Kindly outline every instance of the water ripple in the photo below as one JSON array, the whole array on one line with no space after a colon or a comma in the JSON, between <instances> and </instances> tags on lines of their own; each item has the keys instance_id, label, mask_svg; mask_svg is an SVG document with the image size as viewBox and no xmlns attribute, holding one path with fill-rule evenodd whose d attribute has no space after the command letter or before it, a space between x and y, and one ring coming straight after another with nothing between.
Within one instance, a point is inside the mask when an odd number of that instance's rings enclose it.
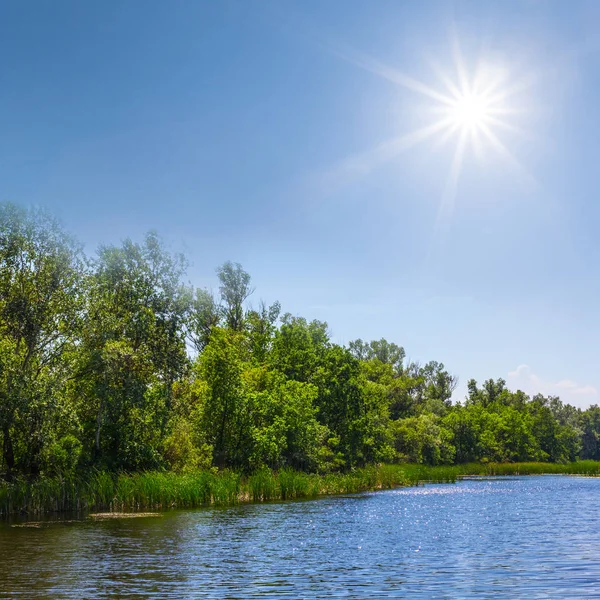
<instances>
[{"instance_id":1,"label":"water ripple","mask_svg":"<svg viewBox=\"0 0 600 600\"><path fill-rule=\"evenodd\" d=\"M0 527L0 598L99 598L113 596L124 598L440 598L569 598L600 597L600 479L553 477L527 477L463 482L301 502L276 503L167 513L162 517L93 522L71 522L35 528Z\"/></svg>"}]
</instances>

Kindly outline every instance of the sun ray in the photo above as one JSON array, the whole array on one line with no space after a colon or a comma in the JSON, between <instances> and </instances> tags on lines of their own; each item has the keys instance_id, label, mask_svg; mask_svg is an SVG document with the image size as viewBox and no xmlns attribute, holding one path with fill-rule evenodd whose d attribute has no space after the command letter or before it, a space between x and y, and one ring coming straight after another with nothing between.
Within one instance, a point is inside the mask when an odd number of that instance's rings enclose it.
<instances>
[{"instance_id":1,"label":"sun ray","mask_svg":"<svg viewBox=\"0 0 600 600\"><path fill-rule=\"evenodd\" d=\"M484 151L483 150L482 137L478 131L472 131L470 140L473 149L473 153L476 159L480 162L483 160Z\"/></svg>"},{"instance_id":2,"label":"sun ray","mask_svg":"<svg viewBox=\"0 0 600 600\"><path fill-rule=\"evenodd\" d=\"M488 111L490 115L499 116L507 116L524 115L530 112L524 108L510 107L495 107L491 106Z\"/></svg>"},{"instance_id":3,"label":"sun ray","mask_svg":"<svg viewBox=\"0 0 600 600\"><path fill-rule=\"evenodd\" d=\"M453 123L445 132L443 132L439 139L434 142L434 149L437 150L445 146L448 141L454 136L460 127L457 123Z\"/></svg>"},{"instance_id":4,"label":"sun ray","mask_svg":"<svg viewBox=\"0 0 600 600\"><path fill-rule=\"evenodd\" d=\"M491 65L480 60L475 71L473 78L473 93L475 93L490 100L493 93L497 90L501 88L506 78L506 73L502 70L495 68Z\"/></svg>"},{"instance_id":5,"label":"sun ray","mask_svg":"<svg viewBox=\"0 0 600 600\"><path fill-rule=\"evenodd\" d=\"M492 115L488 115L486 119L486 124L495 126L520 136L527 139L531 139L531 134L524 129L506 121L501 119L499 119Z\"/></svg>"},{"instance_id":6,"label":"sun ray","mask_svg":"<svg viewBox=\"0 0 600 600\"><path fill-rule=\"evenodd\" d=\"M319 178L321 184L330 189L345 185L351 180L357 177L366 176L379 166L391 160L403 152L424 141L449 127L452 123L446 118L412 132L392 139L382 143L370 150L347 157L341 161L332 169Z\"/></svg>"},{"instance_id":7,"label":"sun ray","mask_svg":"<svg viewBox=\"0 0 600 600\"><path fill-rule=\"evenodd\" d=\"M455 151L446 184L438 214L438 221L443 215L443 213L452 213L456 198L458 185L464 159L466 147L468 132L464 129L460 135Z\"/></svg>"},{"instance_id":8,"label":"sun ray","mask_svg":"<svg viewBox=\"0 0 600 600\"><path fill-rule=\"evenodd\" d=\"M452 163L447 177L433 229L432 236L429 246L426 258L426 265L430 261L434 248L434 244L443 244L445 239L445 231L449 226L454 209L455 204L458 191L458 186L466 149L468 132L467 130L461 131L453 157Z\"/></svg>"},{"instance_id":9,"label":"sun ray","mask_svg":"<svg viewBox=\"0 0 600 600\"><path fill-rule=\"evenodd\" d=\"M367 55L354 51L333 46L329 49L340 58L358 67L400 86L423 95L444 104L451 104L454 99L417 80L404 74L390 66L383 63Z\"/></svg>"},{"instance_id":10,"label":"sun ray","mask_svg":"<svg viewBox=\"0 0 600 600\"><path fill-rule=\"evenodd\" d=\"M538 78L534 75L530 75L523 78L509 86L506 87L494 95L489 95L489 101L492 103L501 103L515 95L523 92L534 86Z\"/></svg>"},{"instance_id":11,"label":"sun ray","mask_svg":"<svg viewBox=\"0 0 600 600\"><path fill-rule=\"evenodd\" d=\"M527 171L495 134L486 124L482 124L481 130L489 142L499 155L525 178L528 183L538 189L539 184L535 178Z\"/></svg>"},{"instance_id":12,"label":"sun ray","mask_svg":"<svg viewBox=\"0 0 600 600\"><path fill-rule=\"evenodd\" d=\"M437 88L410 76L370 56L340 45L326 45L329 51L355 66L434 102L427 108L432 116L432 123L415 131L390 139L367 151L346 158L322 177L321 181L334 186L347 183L354 178L368 175L376 168L422 142L433 138L432 149L437 150L454 138L456 145L434 227L437 236L443 223L449 222L453 213L458 191L458 186L468 148L478 162L482 161L488 146L504 160L525 175L527 181L538 184L496 134L501 131L527 138L526 132L514 123L513 117L532 112L514 102L517 95L529 89L537 79L531 74L515 81L504 66L478 59L472 71L463 53L459 36L454 32L449 42L455 74L441 68L437 61L428 57L428 62L438 82Z\"/></svg>"},{"instance_id":13,"label":"sun ray","mask_svg":"<svg viewBox=\"0 0 600 600\"><path fill-rule=\"evenodd\" d=\"M448 75L440 66L437 62L430 58L429 63L430 67L435 74L446 89L451 95L452 99L456 99L461 96L461 92L459 88L455 83Z\"/></svg>"},{"instance_id":14,"label":"sun ray","mask_svg":"<svg viewBox=\"0 0 600 600\"><path fill-rule=\"evenodd\" d=\"M468 74L465 62L462 53L458 36L457 37L456 32L453 36L452 45L452 51L459 81L459 87L461 95L471 92Z\"/></svg>"}]
</instances>

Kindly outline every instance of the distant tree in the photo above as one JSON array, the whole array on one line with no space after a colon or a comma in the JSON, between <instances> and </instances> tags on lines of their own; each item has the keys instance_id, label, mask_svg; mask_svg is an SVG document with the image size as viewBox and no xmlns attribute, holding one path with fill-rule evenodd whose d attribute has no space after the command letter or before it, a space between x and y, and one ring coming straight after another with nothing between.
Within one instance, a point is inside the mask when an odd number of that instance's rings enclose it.
<instances>
[{"instance_id":1,"label":"distant tree","mask_svg":"<svg viewBox=\"0 0 600 600\"><path fill-rule=\"evenodd\" d=\"M417 417L411 417L394 422L392 426L395 447L402 458L411 462L423 463L431 465L453 464L455 455L455 449L451 442L451 433L443 427L438 417L431 414L423 414Z\"/></svg>"},{"instance_id":2,"label":"distant tree","mask_svg":"<svg viewBox=\"0 0 600 600\"><path fill-rule=\"evenodd\" d=\"M405 356L405 352L403 348L382 338L379 340L374 340L368 343L363 342L360 338L349 343L349 350L355 358L366 361L376 359L385 364L391 365L398 374L402 371L403 363Z\"/></svg>"},{"instance_id":3,"label":"distant tree","mask_svg":"<svg viewBox=\"0 0 600 600\"><path fill-rule=\"evenodd\" d=\"M192 344L196 352L202 352L210 340L210 336L213 328L219 325L221 317L218 305L213 295L206 290L198 288L195 291L190 302L190 308L187 322L188 328L188 338Z\"/></svg>"},{"instance_id":4,"label":"distant tree","mask_svg":"<svg viewBox=\"0 0 600 600\"><path fill-rule=\"evenodd\" d=\"M240 264L228 261L218 268L217 272L220 282L219 287L225 320L228 327L235 331L241 332L243 328L243 319L244 315L243 304L248 297L253 293L254 289L250 286L251 278L249 274L245 272Z\"/></svg>"},{"instance_id":5,"label":"distant tree","mask_svg":"<svg viewBox=\"0 0 600 600\"><path fill-rule=\"evenodd\" d=\"M276 328L276 322L279 316L281 308L279 302L276 302L269 307L261 300L258 310L248 310L245 321L250 348L253 360L261 364L266 362L271 348Z\"/></svg>"},{"instance_id":6,"label":"distant tree","mask_svg":"<svg viewBox=\"0 0 600 600\"><path fill-rule=\"evenodd\" d=\"M502 379L495 380L489 379L484 382L482 389L478 388L477 383L474 379L469 380L467 385L468 391L467 399L466 400L467 404L480 404L485 407L501 398L502 393L506 390L506 382Z\"/></svg>"},{"instance_id":7,"label":"distant tree","mask_svg":"<svg viewBox=\"0 0 600 600\"><path fill-rule=\"evenodd\" d=\"M595 460L600 460L600 407L597 405L593 405L581 414L581 425L582 435L581 439L582 443L581 458Z\"/></svg>"}]
</instances>

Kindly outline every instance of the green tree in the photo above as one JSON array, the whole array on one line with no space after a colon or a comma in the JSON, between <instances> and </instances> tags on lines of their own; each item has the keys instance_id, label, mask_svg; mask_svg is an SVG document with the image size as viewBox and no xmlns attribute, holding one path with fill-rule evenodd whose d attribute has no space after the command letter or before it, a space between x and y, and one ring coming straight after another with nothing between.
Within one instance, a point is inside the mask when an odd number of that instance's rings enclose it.
<instances>
[{"instance_id":1,"label":"green tree","mask_svg":"<svg viewBox=\"0 0 600 600\"><path fill-rule=\"evenodd\" d=\"M267 370L264 366L249 369L244 373L245 391L248 403L247 416L252 425L252 448L249 454L249 469L255 469L264 466L279 468L288 466L309 471L317 468L320 447L326 438L327 429L317 422L315 401L318 392L314 385L286 379L281 373Z\"/></svg>"},{"instance_id":2,"label":"green tree","mask_svg":"<svg viewBox=\"0 0 600 600\"><path fill-rule=\"evenodd\" d=\"M321 423L326 426L335 438L340 441L335 445L343 457L346 467L367 464L378 450L374 448L370 429L367 425L375 415L369 413L370 407L361 384L360 365L347 349L333 344L326 350L321 358L313 379L318 389L316 403L319 409L318 418Z\"/></svg>"},{"instance_id":3,"label":"green tree","mask_svg":"<svg viewBox=\"0 0 600 600\"><path fill-rule=\"evenodd\" d=\"M422 414L418 416L399 420L392 423L392 433L395 447L400 457L411 462L422 463L432 465L453 464L455 456L455 448L452 444L452 435L441 423L440 418L432 414Z\"/></svg>"},{"instance_id":4,"label":"green tree","mask_svg":"<svg viewBox=\"0 0 600 600\"><path fill-rule=\"evenodd\" d=\"M44 449L62 435L70 434L77 425L69 421L73 416L65 404L64 392L73 348L77 338L81 301L80 283L83 267L78 246L56 221L40 210L20 208L11 204L2 204L0 208L0 428L3 463L10 477L16 469L34 474L41 470Z\"/></svg>"},{"instance_id":5,"label":"green tree","mask_svg":"<svg viewBox=\"0 0 600 600\"><path fill-rule=\"evenodd\" d=\"M212 294L206 290L198 288L193 294L189 303L189 312L187 320L187 326L188 338L196 352L202 352L210 340L210 336L213 328L219 325L221 317L219 308Z\"/></svg>"},{"instance_id":6,"label":"green tree","mask_svg":"<svg viewBox=\"0 0 600 600\"><path fill-rule=\"evenodd\" d=\"M249 345L252 358L257 364L265 364L268 360L276 330L276 324L281 308L278 301L268 307L265 303L261 301L258 310L249 310L246 315L246 326Z\"/></svg>"},{"instance_id":7,"label":"green tree","mask_svg":"<svg viewBox=\"0 0 600 600\"><path fill-rule=\"evenodd\" d=\"M126 239L121 246L105 246L100 248L93 272L88 279L86 322L82 340L76 390L80 401L79 406L86 428L88 439L92 438L92 458L114 468L133 469L161 465L161 439L166 433L171 406L173 384L185 374L188 364L185 343L184 323L189 310L189 296L181 282L185 267L184 257L168 254L156 233L150 232L141 245Z\"/></svg>"},{"instance_id":8,"label":"green tree","mask_svg":"<svg viewBox=\"0 0 600 600\"><path fill-rule=\"evenodd\" d=\"M314 379L319 363L327 350L330 346L329 337L327 333L327 324L317 321L309 323L304 318L294 317L288 313L282 316L282 324L275 334L272 345L271 360L271 366L284 374L286 378L309 383Z\"/></svg>"},{"instance_id":9,"label":"green tree","mask_svg":"<svg viewBox=\"0 0 600 600\"><path fill-rule=\"evenodd\" d=\"M251 423L247 417L247 402L243 391L242 378L244 354L244 340L242 335L232 330L214 327L209 343L199 358L196 371L205 384L205 396L203 407L202 425L208 442L213 447L213 463L220 467L240 466L245 463L244 450L247 454L250 443L249 439Z\"/></svg>"},{"instance_id":10,"label":"green tree","mask_svg":"<svg viewBox=\"0 0 600 600\"><path fill-rule=\"evenodd\" d=\"M363 342L360 338L349 343L349 349L353 356L362 361L370 361L375 359L384 364L389 364L393 369L395 373L401 373L403 368L403 361L405 357L405 352L403 348L383 338L379 340L374 340L368 343Z\"/></svg>"},{"instance_id":11,"label":"green tree","mask_svg":"<svg viewBox=\"0 0 600 600\"><path fill-rule=\"evenodd\" d=\"M581 454L582 459L600 460L600 407L597 405L593 405L581 414L581 426L582 434L581 441L582 445Z\"/></svg>"},{"instance_id":12,"label":"green tree","mask_svg":"<svg viewBox=\"0 0 600 600\"><path fill-rule=\"evenodd\" d=\"M243 331L244 321L244 315L243 304L248 297L252 294L254 290L251 286L251 278L249 274L245 272L240 264L228 261L216 270L220 283L219 289L223 308L223 312L227 326L233 330L239 332Z\"/></svg>"},{"instance_id":13,"label":"green tree","mask_svg":"<svg viewBox=\"0 0 600 600\"><path fill-rule=\"evenodd\" d=\"M480 460L483 456L481 445L482 424L480 414L483 409L479 406L472 407L467 407L457 406L444 417L443 421L443 425L447 430L451 432L451 442L455 449L455 459L457 463L465 463Z\"/></svg>"}]
</instances>

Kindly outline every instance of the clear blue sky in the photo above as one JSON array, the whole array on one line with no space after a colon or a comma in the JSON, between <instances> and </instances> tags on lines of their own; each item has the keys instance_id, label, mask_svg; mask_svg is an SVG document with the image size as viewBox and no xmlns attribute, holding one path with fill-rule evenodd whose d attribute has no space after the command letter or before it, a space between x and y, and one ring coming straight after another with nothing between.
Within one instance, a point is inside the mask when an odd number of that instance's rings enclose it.
<instances>
[{"instance_id":1,"label":"clear blue sky","mask_svg":"<svg viewBox=\"0 0 600 600\"><path fill-rule=\"evenodd\" d=\"M215 267L227 259L238 261L253 275L257 299L280 300L285 311L328 321L335 340L387 338L404 346L412 360L440 360L461 379L460 395L468 378L505 377L511 386L556 394L582 407L599 401L600 377L598 367L600 262L598 141L600 130L600 7L596 1L341 1L105 2L3 0L0 4L0 200L47 206L93 252L98 244L158 229L174 250L185 250L192 263L188 276L195 285L216 288ZM441 131L412 146L410 134L437 121L436 101L413 82L447 95L442 77L458 82L456 43L460 45L466 77L471 81L481 63L503 77L497 88L507 96L502 106L512 109L488 128L504 150L479 131L480 149L468 142L456 180L449 179L461 132L446 139Z\"/></svg>"}]
</instances>

